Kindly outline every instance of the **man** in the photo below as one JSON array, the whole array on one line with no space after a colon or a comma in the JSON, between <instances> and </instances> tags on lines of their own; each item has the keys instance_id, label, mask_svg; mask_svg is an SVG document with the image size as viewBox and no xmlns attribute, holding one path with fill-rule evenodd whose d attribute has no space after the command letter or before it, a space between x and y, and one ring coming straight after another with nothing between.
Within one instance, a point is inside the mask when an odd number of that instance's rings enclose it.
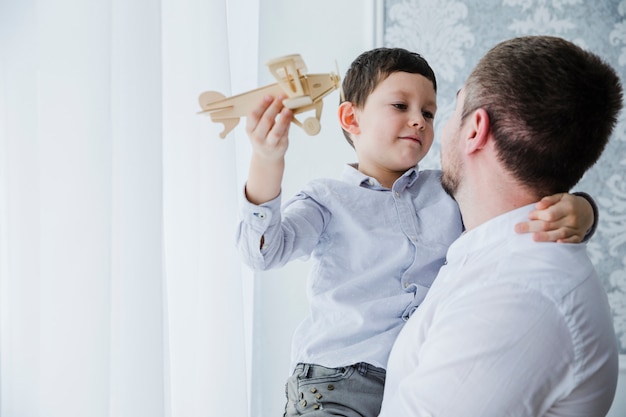
<instances>
[{"instance_id":1,"label":"man","mask_svg":"<svg viewBox=\"0 0 626 417\"><path fill-rule=\"evenodd\" d=\"M604 416L610 408L615 391L618 369L616 340L606 294L587 255L585 245L533 242L530 236L513 233L513 225L525 218L541 196L568 191L599 158L615 125L622 103L622 88L617 74L596 56L558 37L520 37L498 44L483 57L458 93L455 111L442 132L442 184L460 206L466 233L449 248L446 265L442 267L426 298L398 336L390 357L381 416L493 417L512 416Z\"/></svg>"}]
</instances>

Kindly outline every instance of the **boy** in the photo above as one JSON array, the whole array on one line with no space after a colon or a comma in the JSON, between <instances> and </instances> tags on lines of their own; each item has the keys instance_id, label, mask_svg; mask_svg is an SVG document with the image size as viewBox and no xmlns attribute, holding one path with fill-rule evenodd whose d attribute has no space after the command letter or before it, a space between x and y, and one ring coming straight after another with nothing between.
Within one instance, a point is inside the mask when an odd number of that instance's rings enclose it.
<instances>
[{"instance_id":1,"label":"boy","mask_svg":"<svg viewBox=\"0 0 626 417\"><path fill-rule=\"evenodd\" d=\"M323 179L312 181L280 210L280 192L291 112L282 107L282 97L266 99L247 119L247 130L253 150L237 242L246 263L257 270L279 267L294 259L312 256L314 263L308 282L310 314L296 330L292 348L293 375L288 381L285 417L309 413L314 415L377 416L380 409L388 355L401 327L424 298L439 268L444 264L447 248L463 231L458 205L442 190L439 171L417 171L417 164L426 154L433 142L436 105L436 80L432 69L420 55L398 48L380 48L362 54L352 64L343 82L344 101L339 105L339 119L346 138L356 151L358 163L346 167L341 180ZM572 197L553 196L546 204L561 201L552 208L558 218L570 213ZM587 212L589 204L579 197L577 213ZM591 222L583 222L581 229L585 231Z\"/></svg>"}]
</instances>

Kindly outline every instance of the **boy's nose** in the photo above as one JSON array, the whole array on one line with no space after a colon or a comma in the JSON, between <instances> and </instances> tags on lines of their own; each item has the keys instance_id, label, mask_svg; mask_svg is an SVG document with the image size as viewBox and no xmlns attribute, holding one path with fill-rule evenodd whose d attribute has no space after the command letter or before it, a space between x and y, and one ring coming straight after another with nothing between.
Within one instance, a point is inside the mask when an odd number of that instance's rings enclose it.
<instances>
[{"instance_id":1,"label":"boy's nose","mask_svg":"<svg viewBox=\"0 0 626 417\"><path fill-rule=\"evenodd\" d=\"M409 125L413 127L417 127L420 129L424 129L425 127L425 121L423 117L421 116L415 116L411 118L409 122Z\"/></svg>"}]
</instances>

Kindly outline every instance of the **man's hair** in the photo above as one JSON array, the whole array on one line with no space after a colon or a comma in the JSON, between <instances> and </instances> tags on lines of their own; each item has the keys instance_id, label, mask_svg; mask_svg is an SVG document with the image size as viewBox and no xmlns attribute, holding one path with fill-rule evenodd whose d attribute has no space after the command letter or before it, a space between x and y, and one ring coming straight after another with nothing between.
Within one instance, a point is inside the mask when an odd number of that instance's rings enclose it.
<instances>
[{"instance_id":1,"label":"man's hair","mask_svg":"<svg viewBox=\"0 0 626 417\"><path fill-rule=\"evenodd\" d=\"M492 48L478 63L466 82L463 118L480 107L487 111L498 157L507 169L522 184L540 196L569 191L598 159L606 146L615 125L622 106L622 88L620 80L614 69L596 55L560 38L547 36L528 36L504 41Z\"/></svg>"},{"instance_id":2,"label":"man's hair","mask_svg":"<svg viewBox=\"0 0 626 417\"><path fill-rule=\"evenodd\" d=\"M402 48L377 48L364 52L353 61L344 78L342 85L342 96L341 101L348 101L358 108L363 108L368 97L380 83L393 73L404 72L422 75L431 81L435 92L438 91L434 72L425 59L420 55ZM349 143L353 146L349 133L344 130L344 135Z\"/></svg>"}]
</instances>

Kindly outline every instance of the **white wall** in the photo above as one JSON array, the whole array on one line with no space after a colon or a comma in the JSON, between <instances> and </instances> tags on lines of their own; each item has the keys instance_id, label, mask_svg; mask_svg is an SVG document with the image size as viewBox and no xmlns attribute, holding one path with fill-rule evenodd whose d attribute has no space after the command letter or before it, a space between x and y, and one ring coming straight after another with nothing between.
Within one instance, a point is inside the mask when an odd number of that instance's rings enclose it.
<instances>
[{"instance_id":1,"label":"white wall","mask_svg":"<svg viewBox=\"0 0 626 417\"><path fill-rule=\"evenodd\" d=\"M299 0L260 0L259 52L260 86L273 82L269 72L263 71L266 60L288 54L301 53L311 73L335 71L335 59L342 77L352 60L362 52L376 46L375 19L378 0L318 0L314 2ZM305 284L309 263L296 261L281 269L255 274L254 307L253 381L251 416L281 416L285 405L284 385L289 372L291 338L295 328L306 313L308 307L305 291ZM345 163L355 161L354 153L343 137L336 118L338 91L325 98L321 121L322 127L320 134L310 137L294 125L291 130L289 150L287 154L283 190L285 198L291 196L313 178L338 176ZM609 417L626 417L626 372L623 360L618 393Z\"/></svg>"},{"instance_id":2,"label":"white wall","mask_svg":"<svg viewBox=\"0 0 626 417\"><path fill-rule=\"evenodd\" d=\"M298 0L260 0L259 54L260 86L274 82L269 72L263 70L265 60L289 54L300 53L307 65L309 73L321 73L335 71L335 60L339 68L339 72L342 77L348 66L361 52L374 47L374 1L352 0L318 0L314 2ZM281 269L255 274L255 289L253 362L252 366L253 380L251 416L281 416L285 405L284 385L289 373L291 338L295 328L305 315L308 307L304 286L308 270L308 262L295 261ZM355 161L354 152L344 139L336 117L340 93L336 91L325 98L321 121L322 129L318 136L308 136L299 128L292 125L283 184L283 195L286 199L294 194L313 178L338 176L346 163Z\"/></svg>"}]
</instances>

